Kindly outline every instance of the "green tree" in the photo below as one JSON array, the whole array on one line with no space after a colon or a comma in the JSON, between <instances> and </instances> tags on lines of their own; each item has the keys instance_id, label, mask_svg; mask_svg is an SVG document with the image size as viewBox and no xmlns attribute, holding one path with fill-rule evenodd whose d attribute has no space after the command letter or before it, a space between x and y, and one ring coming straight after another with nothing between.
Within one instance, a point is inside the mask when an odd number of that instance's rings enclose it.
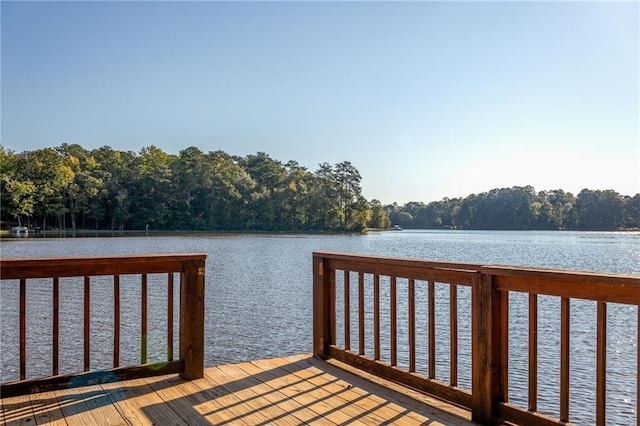
<instances>
[{"instance_id":1,"label":"green tree","mask_svg":"<svg viewBox=\"0 0 640 426\"><path fill-rule=\"evenodd\" d=\"M372 199L369 203L370 217L368 227L378 229L389 229L391 225L389 217L383 207L380 201L376 199Z\"/></svg>"},{"instance_id":2,"label":"green tree","mask_svg":"<svg viewBox=\"0 0 640 426\"><path fill-rule=\"evenodd\" d=\"M32 217L34 210L36 189L33 182L29 180L23 181L19 181L9 178L4 178L5 188L6 191L9 196L9 201L8 206L4 204L4 209L7 209L10 215L18 219L18 226L22 226L21 216Z\"/></svg>"},{"instance_id":3,"label":"green tree","mask_svg":"<svg viewBox=\"0 0 640 426\"><path fill-rule=\"evenodd\" d=\"M17 181L32 181L35 188L34 195L34 216L42 218L42 226L46 229L49 218L54 218L60 227L64 226L64 215L67 210L65 204L65 193L69 185L71 185L75 177L73 170L65 163L64 158L57 153L52 147L26 152L19 155L19 165L17 175Z\"/></svg>"},{"instance_id":4,"label":"green tree","mask_svg":"<svg viewBox=\"0 0 640 426\"><path fill-rule=\"evenodd\" d=\"M405 228L411 227L413 223L414 218L410 213L406 211L401 211L397 216L397 224L402 227Z\"/></svg>"},{"instance_id":5,"label":"green tree","mask_svg":"<svg viewBox=\"0 0 640 426\"><path fill-rule=\"evenodd\" d=\"M386 205L384 208L386 213L389 218L390 224L394 225L399 224L399 214L403 212L403 207L399 206L395 201L394 203Z\"/></svg>"},{"instance_id":6,"label":"green tree","mask_svg":"<svg viewBox=\"0 0 640 426\"><path fill-rule=\"evenodd\" d=\"M104 183L97 163L94 157L87 151L79 145L75 144L63 144L55 150L64 158L65 164L74 172L74 178L65 189L65 202L71 221L72 229L77 229L77 215L82 214L84 229L84 220L85 214L90 214L95 207L98 196L104 189Z\"/></svg>"},{"instance_id":7,"label":"green tree","mask_svg":"<svg viewBox=\"0 0 640 426\"><path fill-rule=\"evenodd\" d=\"M163 229L167 227L170 215L169 208L174 203L174 194L171 190L171 170L170 165L171 157L160 149L153 145L142 148L134 163L136 172L132 183L130 196L132 208L137 214L131 218L131 226L135 229L144 229L148 225L153 229Z\"/></svg>"},{"instance_id":8,"label":"green tree","mask_svg":"<svg viewBox=\"0 0 640 426\"><path fill-rule=\"evenodd\" d=\"M255 155L248 155L242 163L249 175L255 183L251 196L250 207L252 228L264 230L277 230L281 229L281 221L280 206L278 202L280 198L280 193L284 191L284 184L287 174L286 170L281 162L273 159L267 154L263 152L259 152Z\"/></svg>"},{"instance_id":9,"label":"green tree","mask_svg":"<svg viewBox=\"0 0 640 426\"><path fill-rule=\"evenodd\" d=\"M313 178L306 168L301 166L295 161L289 161L284 166L287 172L283 187L281 194L282 198L282 230L296 231L307 227L306 220L307 216L306 211L308 208L310 193L310 182Z\"/></svg>"},{"instance_id":10,"label":"green tree","mask_svg":"<svg viewBox=\"0 0 640 426\"><path fill-rule=\"evenodd\" d=\"M340 209L341 228L345 230L356 231L362 230L364 226L362 222L362 211L366 209L366 205L362 203L361 196L361 176L358 170L348 161L344 161L335 165L333 171L333 176L336 186Z\"/></svg>"},{"instance_id":11,"label":"green tree","mask_svg":"<svg viewBox=\"0 0 640 426\"><path fill-rule=\"evenodd\" d=\"M632 197L628 196L624 198L624 220L623 225L625 229L640 229L640 193Z\"/></svg>"},{"instance_id":12,"label":"green tree","mask_svg":"<svg viewBox=\"0 0 640 426\"><path fill-rule=\"evenodd\" d=\"M252 223L252 217L249 205L256 183L242 165L243 159L232 156L222 151L217 151L206 154L213 167L213 177L211 189L209 222L211 229L242 230L251 229Z\"/></svg>"},{"instance_id":13,"label":"green tree","mask_svg":"<svg viewBox=\"0 0 640 426\"><path fill-rule=\"evenodd\" d=\"M307 221L310 225L312 230L336 230L341 226L340 209L337 184L334 175L333 167L328 163L325 162L320 164L318 169L314 172L314 178L310 183L309 207L307 211Z\"/></svg>"},{"instance_id":14,"label":"green tree","mask_svg":"<svg viewBox=\"0 0 640 426\"><path fill-rule=\"evenodd\" d=\"M622 226L624 215L624 201L620 194L612 190L603 190L605 191L584 189L577 195L575 206L577 221L577 228L583 230L616 230Z\"/></svg>"},{"instance_id":15,"label":"green tree","mask_svg":"<svg viewBox=\"0 0 640 426\"><path fill-rule=\"evenodd\" d=\"M196 229L200 230L207 229L209 222L208 217L210 213L209 207L212 196L214 173L213 163L208 158L198 147L189 147L179 152L178 157L173 157L170 164L172 180L170 190L172 194L170 210L171 212L170 227L176 229Z\"/></svg>"},{"instance_id":16,"label":"green tree","mask_svg":"<svg viewBox=\"0 0 640 426\"><path fill-rule=\"evenodd\" d=\"M99 200L94 203L90 215L95 221L96 229L103 220L105 226L112 230L117 228L124 229L125 225L133 215L131 198L130 194L133 189L133 184L136 180L136 158L133 152L115 151L107 145L90 152L96 161L97 169L93 173L104 183L104 190L98 194Z\"/></svg>"}]
</instances>

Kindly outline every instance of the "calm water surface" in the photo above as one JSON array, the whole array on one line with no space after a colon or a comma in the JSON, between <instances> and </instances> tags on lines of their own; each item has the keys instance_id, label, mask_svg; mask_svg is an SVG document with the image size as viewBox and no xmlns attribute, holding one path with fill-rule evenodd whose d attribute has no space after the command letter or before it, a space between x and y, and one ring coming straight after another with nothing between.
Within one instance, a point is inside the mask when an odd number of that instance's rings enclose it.
<instances>
[{"instance_id":1,"label":"calm water surface","mask_svg":"<svg viewBox=\"0 0 640 426\"><path fill-rule=\"evenodd\" d=\"M207 366L312 351L312 251L330 251L488 264L507 264L617 273L640 274L640 233L604 233L509 231L403 231L352 236L189 235L106 238L34 238L1 240L0 247L2 257L47 257L56 256L203 252L208 254L206 277L206 337L205 362ZM637 308L623 305L610 305L608 312L608 424L636 424ZM578 424L594 424L595 382L595 303L575 301L572 305L571 342L571 417ZM558 414L559 340L559 298L540 299L539 328L539 372L540 411L554 415ZM50 345L41 343L51 340L51 282L30 282L27 289L28 309L28 355L27 374L32 377L50 374ZM61 285L61 373L76 371L82 364L82 279L67 279ZM110 277L92 280L92 368L109 368L112 348L112 285ZM510 317L514 324L510 330L510 396L512 401L526 406L526 299L517 294L511 296ZM18 359L17 282L5 282L0 289L1 381L17 379ZM138 363L140 314L139 309L139 281L122 281L122 365ZM162 360L166 349L164 314L166 304L165 277L149 276L150 329L149 344L150 360ZM470 376L462 372L469 366L470 315L464 301L470 297L463 287L459 292L460 386L470 387ZM438 347L437 378L448 380L448 350L444 344ZM436 312L447 312L448 290L438 286ZM426 311L417 310L417 334L426 336ZM427 367L426 348L418 345L418 372ZM437 332L446 337L448 317L438 314ZM406 362L406 348L401 348L400 363ZM424 294L418 293L417 304L424 307Z\"/></svg>"}]
</instances>

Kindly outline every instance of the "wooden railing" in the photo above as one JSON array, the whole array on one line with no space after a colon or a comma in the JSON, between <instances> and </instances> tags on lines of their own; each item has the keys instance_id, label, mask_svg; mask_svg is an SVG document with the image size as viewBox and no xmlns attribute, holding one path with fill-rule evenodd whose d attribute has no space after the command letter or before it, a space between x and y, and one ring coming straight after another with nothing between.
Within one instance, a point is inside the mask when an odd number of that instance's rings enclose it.
<instances>
[{"instance_id":1,"label":"wooden railing","mask_svg":"<svg viewBox=\"0 0 640 426\"><path fill-rule=\"evenodd\" d=\"M18 308L19 328L19 380L0 384L0 393L2 397L66 388L72 380L85 384L94 384L163 374L176 373L187 379L202 378L204 371L204 288L205 254L172 255L143 255L30 259L1 259L1 278L4 291L15 284L19 286ZM52 340L36 344L51 347L52 370L51 376L40 378L27 378L27 336L29 325L27 314L27 285L43 285L43 279L52 282ZM59 375L60 339L60 314L60 287L65 285L67 277L82 277L84 282L82 299L76 302L82 305L83 331L83 372ZM92 277L113 276L113 368L105 370L91 370L91 291ZM140 364L120 367L121 319L121 301L120 278L129 275L140 276ZM166 332L167 346L166 361L147 363L148 327L148 274L167 274L167 301ZM174 329L174 312L173 301L175 272L180 274L179 339L179 358L174 360L173 342ZM98 303L110 303L101 299Z\"/></svg>"},{"instance_id":2,"label":"wooden railing","mask_svg":"<svg viewBox=\"0 0 640 426\"><path fill-rule=\"evenodd\" d=\"M595 423L606 425L607 303L638 305L638 330L640 330L640 276L601 274L552 270L422 261L416 260L317 252L313 254L314 355L324 358L334 358L369 372L429 393L471 410L473 420L483 424L498 424L504 421L525 425L563 425L571 420L569 408L570 366L570 299L582 299L597 302L596 385ZM560 338L559 417L538 413L539 381L549 378L538 373L538 294L560 297ZM522 293L528 298L528 328L527 406L520 406L509 401L509 329L513 325L509 317L510 293ZM459 333L460 309L470 314L470 329L467 371L459 371L460 338ZM436 379L436 365L442 365L444 361L437 358L443 336L448 347L448 379ZM426 330L419 337L416 332L416 291L426 306ZM420 371L416 367L416 341L427 347L427 360ZM638 377L640 353L635 364L628 366L629 377ZM459 305L458 287L463 287L469 296L465 305ZM403 338L404 365L399 366L399 337ZM459 386L459 374L470 376L470 386ZM448 295L448 310L436 294ZM398 293L398 284L401 280L407 295ZM357 320L351 317L353 304L357 305ZM406 312L399 312L399 295ZM350 346L357 336L357 352ZM637 384L636 398L640 400L640 384ZM381 345L381 330L388 341ZM337 335L342 335L342 346L338 345ZM357 324L357 331L352 333L351 324ZM636 402L636 423L640 425ZM406 324L399 324L400 313ZM381 317L381 299L385 313ZM437 329L437 323L444 331Z\"/></svg>"}]
</instances>

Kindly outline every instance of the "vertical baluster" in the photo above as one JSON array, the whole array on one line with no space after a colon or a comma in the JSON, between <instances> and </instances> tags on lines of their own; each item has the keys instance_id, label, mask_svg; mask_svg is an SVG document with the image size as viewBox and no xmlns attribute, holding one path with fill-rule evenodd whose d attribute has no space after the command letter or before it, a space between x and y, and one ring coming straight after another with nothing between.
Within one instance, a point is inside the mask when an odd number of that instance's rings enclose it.
<instances>
[{"instance_id":1,"label":"vertical baluster","mask_svg":"<svg viewBox=\"0 0 640 426\"><path fill-rule=\"evenodd\" d=\"M120 276L115 274L113 278L114 280L113 292L114 300L114 322L113 345L113 368L119 367L120 339L120 313L121 309L120 302Z\"/></svg>"},{"instance_id":2,"label":"vertical baluster","mask_svg":"<svg viewBox=\"0 0 640 426\"><path fill-rule=\"evenodd\" d=\"M390 304L390 362L391 366L397 366L397 310L396 277L391 275L390 280L390 292L389 296Z\"/></svg>"},{"instance_id":3,"label":"vertical baluster","mask_svg":"<svg viewBox=\"0 0 640 426\"><path fill-rule=\"evenodd\" d=\"M358 294L359 328L359 355L365 355L365 308L364 303L365 299L364 294L364 275L361 271L358 275Z\"/></svg>"},{"instance_id":4,"label":"vertical baluster","mask_svg":"<svg viewBox=\"0 0 640 426\"><path fill-rule=\"evenodd\" d=\"M637 355L636 378L637 387L636 408L636 420L637 426L640 426L640 304L637 308L638 312L637 336L636 345Z\"/></svg>"},{"instance_id":5,"label":"vertical baluster","mask_svg":"<svg viewBox=\"0 0 640 426\"><path fill-rule=\"evenodd\" d=\"M347 269L344 272L344 340L345 350L350 350L350 342L351 338L350 331L350 273Z\"/></svg>"},{"instance_id":6,"label":"vertical baluster","mask_svg":"<svg viewBox=\"0 0 640 426\"><path fill-rule=\"evenodd\" d=\"M529 322L528 351L529 352L528 373L528 410L533 412L537 411L537 352L538 344L537 333L538 321L537 317L538 311L538 295L530 293L529 296L529 308L528 306Z\"/></svg>"},{"instance_id":7,"label":"vertical baluster","mask_svg":"<svg viewBox=\"0 0 640 426\"><path fill-rule=\"evenodd\" d=\"M90 367L90 277L85 275L84 280L84 371L89 371Z\"/></svg>"},{"instance_id":8,"label":"vertical baluster","mask_svg":"<svg viewBox=\"0 0 640 426\"><path fill-rule=\"evenodd\" d=\"M53 326L52 347L53 351L52 356L53 357L52 364L52 375L59 375L59 278L54 276L53 281Z\"/></svg>"},{"instance_id":9,"label":"vertical baluster","mask_svg":"<svg viewBox=\"0 0 640 426\"><path fill-rule=\"evenodd\" d=\"M332 268L327 267L328 271L328 281L327 290L328 294L326 300L327 311L326 313L329 320L328 326L326 329L326 333L328 344L335 346L336 344L337 327L336 312L336 270Z\"/></svg>"},{"instance_id":10,"label":"vertical baluster","mask_svg":"<svg viewBox=\"0 0 640 426\"><path fill-rule=\"evenodd\" d=\"M19 286L19 334L20 356L20 380L24 380L26 377L26 279L20 279Z\"/></svg>"},{"instance_id":11,"label":"vertical baluster","mask_svg":"<svg viewBox=\"0 0 640 426\"><path fill-rule=\"evenodd\" d=\"M500 366L501 364L500 373L500 378L503 402L509 402L509 373L508 375L509 367L509 303L510 295L508 292L500 297L500 302L501 306L499 315L500 319L499 323L501 331L500 332L501 339L500 350Z\"/></svg>"},{"instance_id":12,"label":"vertical baluster","mask_svg":"<svg viewBox=\"0 0 640 426\"><path fill-rule=\"evenodd\" d=\"M142 274L141 285L141 359L141 364L147 364L147 298L147 274Z\"/></svg>"},{"instance_id":13,"label":"vertical baluster","mask_svg":"<svg viewBox=\"0 0 640 426\"><path fill-rule=\"evenodd\" d=\"M457 302L457 285L452 284L449 286L450 292L450 352L451 356L450 361L450 386L458 386L458 325Z\"/></svg>"},{"instance_id":14,"label":"vertical baluster","mask_svg":"<svg viewBox=\"0 0 640 426\"><path fill-rule=\"evenodd\" d=\"M561 337L560 384L560 422L569 422L569 394L570 348L570 299L563 297L561 300Z\"/></svg>"},{"instance_id":15,"label":"vertical baluster","mask_svg":"<svg viewBox=\"0 0 640 426\"><path fill-rule=\"evenodd\" d=\"M434 379L436 372L436 361L435 316L435 283L430 281L428 284L428 352L429 356L428 367L428 377Z\"/></svg>"},{"instance_id":16,"label":"vertical baluster","mask_svg":"<svg viewBox=\"0 0 640 426\"><path fill-rule=\"evenodd\" d=\"M167 357L168 361L173 361L173 333L174 313L173 308L174 286L174 277L173 273L168 273L168 287L167 310Z\"/></svg>"},{"instance_id":17,"label":"vertical baluster","mask_svg":"<svg viewBox=\"0 0 640 426\"><path fill-rule=\"evenodd\" d=\"M596 375L596 424L601 426L605 425L606 415L606 336L607 306L605 302L598 301L597 306L597 322Z\"/></svg>"},{"instance_id":18,"label":"vertical baluster","mask_svg":"<svg viewBox=\"0 0 640 426\"><path fill-rule=\"evenodd\" d=\"M374 277L374 288L373 290L374 294L373 298L374 298L374 360L380 360L380 277L376 274Z\"/></svg>"},{"instance_id":19,"label":"vertical baluster","mask_svg":"<svg viewBox=\"0 0 640 426\"><path fill-rule=\"evenodd\" d=\"M415 345L416 340L415 335L415 281L412 277L408 281L408 334L409 356L409 372L415 372L415 354L416 356Z\"/></svg>"}]
</instances>

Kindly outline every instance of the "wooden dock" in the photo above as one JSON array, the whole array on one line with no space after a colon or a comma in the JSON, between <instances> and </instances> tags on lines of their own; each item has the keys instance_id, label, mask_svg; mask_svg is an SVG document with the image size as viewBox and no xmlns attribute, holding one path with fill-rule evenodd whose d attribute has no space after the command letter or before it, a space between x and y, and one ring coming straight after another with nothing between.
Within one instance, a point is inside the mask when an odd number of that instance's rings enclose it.
<instances>
[{"instance_id":1,"label":"wooden dock","mask_svg":"<svg viewBox=\"0 0 640 426\"><path fill-rule=\"evenodd\" d=\"M12 350L18 363L15 380L0 384L3 424L290 424L469 424L470 420L482 425L564 426L586 411L595 413L595 425L602 426L617 422L615 411L609 408L613 393L607 391L608 322L616 326L615 310L607 311L609 304L631 306L638 321L634 331L640 340L640 276L504 266L479 265L334 253L313 253L313 333L311 354L205 369L205 254L129 255L39 259L2 259L1 283L19 293L14 305L19 338ZM572 310L581 309L571 303L576 299L589 302L594 310L595 400L592 404L570 404L572 384ZM36 343L51 348L51 375L34 378L28 370L27 336L34 325L27 319L27 287L51 288L51 337ZM131 365L121 364L121 312L128 312L137 298L121 298L121 286L139 293L139 359ZM92 356L92 326L100 326L90 308L98 303L113 307L113 321L102 322L100 332L113 335L111 369L97 371ZM82 363L66 374L60 373L61 322L83 321ZM61 289L75 282L83 284L81 315L71 319L60 311ZM165 325L149 330L148 286L166 295ZM539 315L549 315L537 306L551 298L559 301L555 336L539 338ZM556 359L560 371L558 383L539 363L539 353L549 347L549 339L560 343ZM526 361L513 362L510 331L516 325L526 330ZM166 336L166 356L148 363L148 333ZM509 368L526 369L524 397L516 398ZM510 316L510 297L514 293L527 295L526 315ZM639 426L640 381L635 379L635 389L625 390L625 398L635 398L635 424ZM636 378L640 369L640 350L636 362L631 361L622 374ZM538 402L551 399L557 402L558 412L539 411ZM113 294L92 298L92 285L111 289ZM470 344L470 360L461 363L463 339ZM426 352L428 364L417 362ZM174 327L177 323L178 342L174 342ZM472 380L457 380L464 375Z\"/></svg>"},{"instance_id":2,"label":"wooden dock","mask_svg":"<svg viewBox=\"0 0 640 426\"><path fill-rule=\"evenodd\" d=\"M64 425L201 425L205 424L262 425L294 425L307 424L330 425L374 425L387 424L472 425L470 412L371 375L355 374L355 370L334 360L323 361L306 354L254 361L205 369L205 377L187 382L175 374L100 385L95 385L1 399L3 425L43 424Z\"/></svg>"}]
</instances>

